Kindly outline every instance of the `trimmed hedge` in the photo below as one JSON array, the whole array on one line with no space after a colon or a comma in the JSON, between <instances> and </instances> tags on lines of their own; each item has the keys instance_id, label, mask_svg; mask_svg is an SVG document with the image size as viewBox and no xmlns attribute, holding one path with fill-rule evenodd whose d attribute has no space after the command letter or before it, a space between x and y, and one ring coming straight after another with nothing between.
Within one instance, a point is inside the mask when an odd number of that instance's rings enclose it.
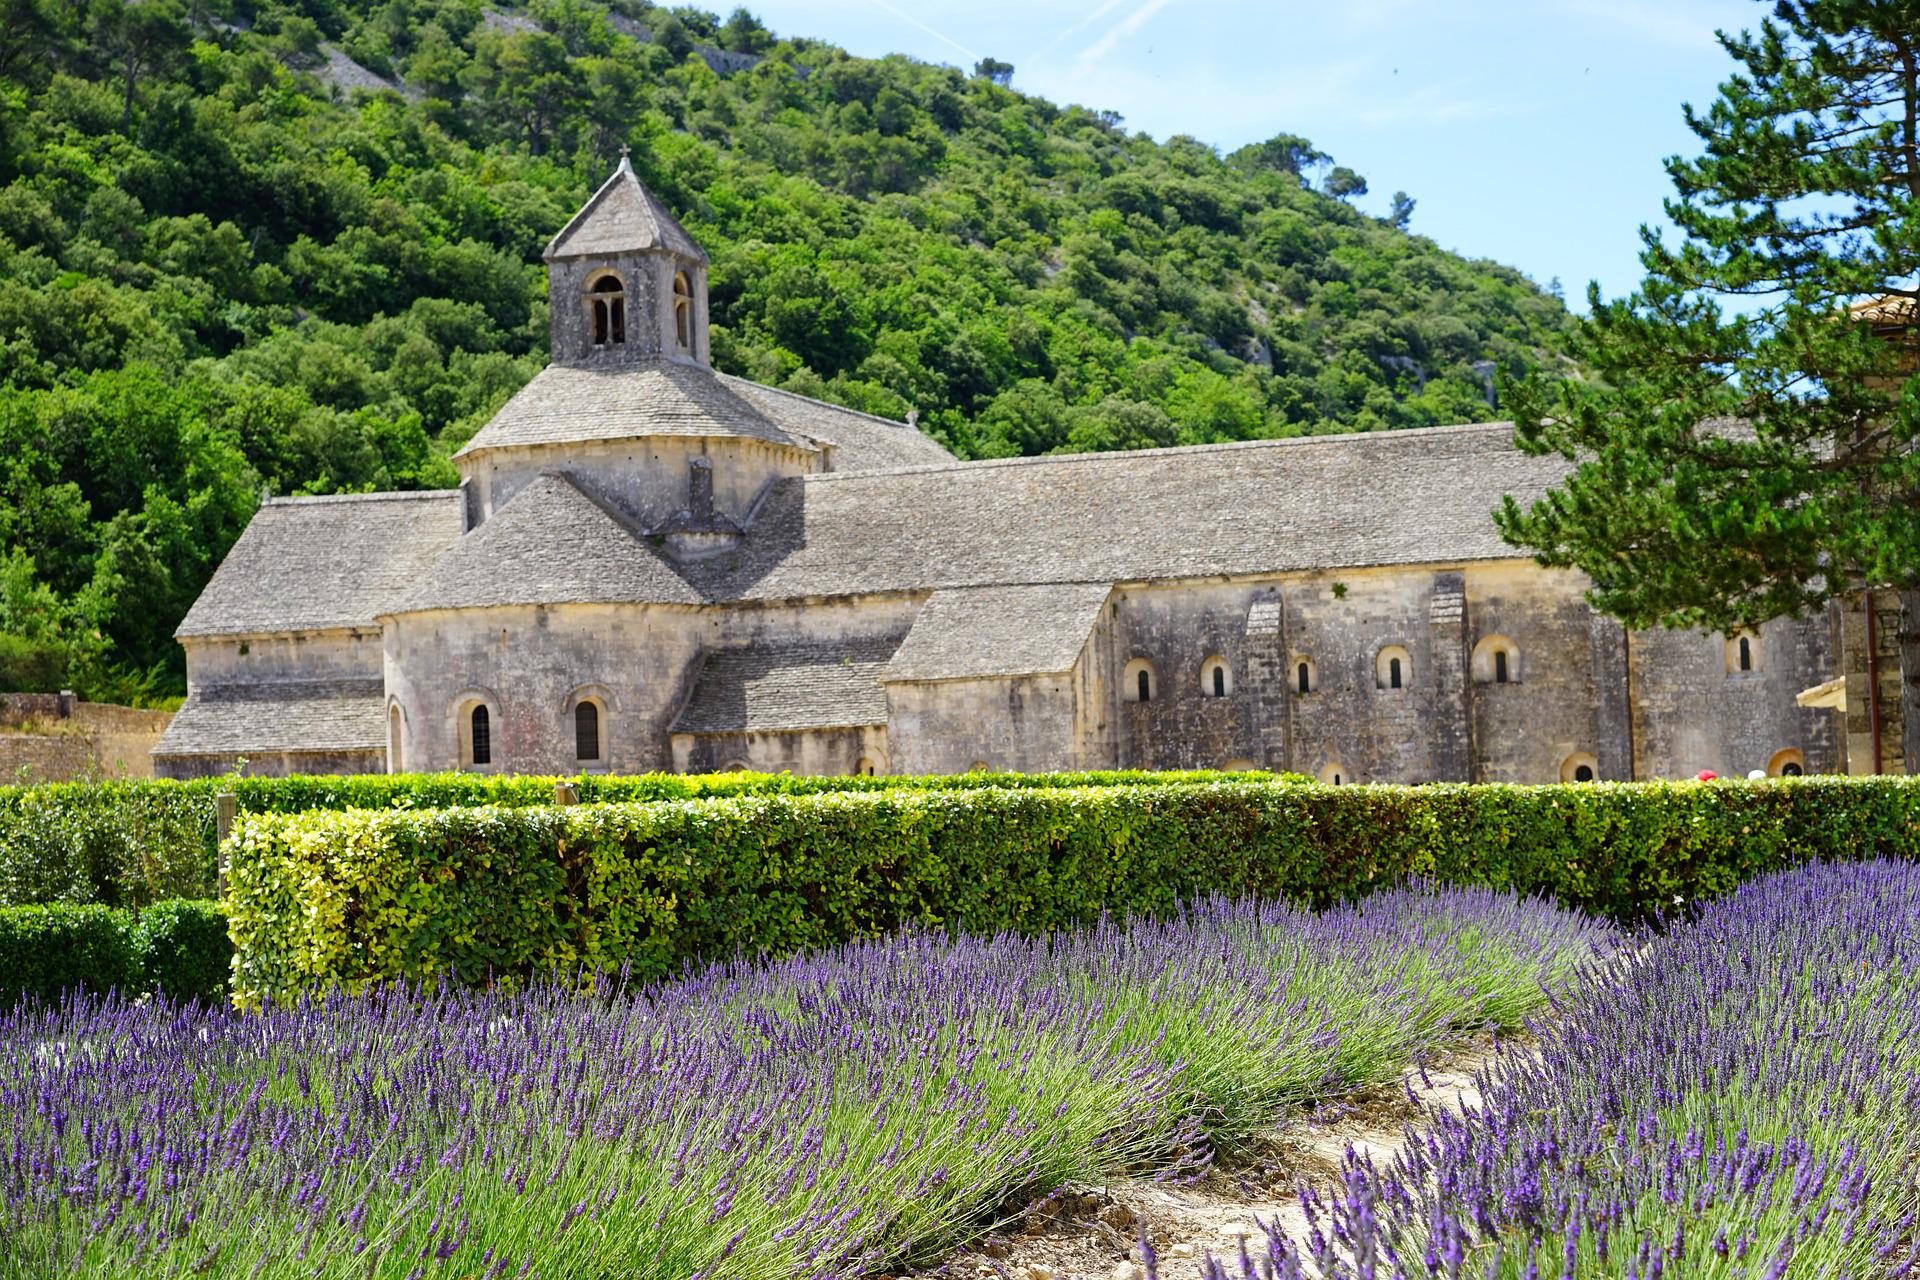
<instances>
[{"instance_id":1,"label":"trimmed hedge","mask_svg":"<svg viewBox=\"0 0 1920 1280\"><path fill-rule=\"evenodd\" d=\"M139 913L96 905L51 904L0 908L0 1009L24 997L54 1002L68 989L81 988L89 991L162 992L177 999L223 999L233 954L221 905L212 902L175 900L157 903Z\"/></svg>"},{"instance_id":2,"label":"trimmed hedge","mask_svg":"<svg viewBox=\"0 0 1920 1280\"><path fill-rule=\"evenodd\" d=\"M242 820L230 851L230 924L236 948L234 996L244 1004L337 982L356 990L378 981L451 971L469 983L557 967L630 965L641 977L664 974L690 960L749 951L782 952L876 934L904 924L1034 932L1084 922L1105 911L1168 911L1181 899L1222 891L1326 903L1413 875L1520 889L1614 917L1644 917L1670 903L1724 893L1748 877L1802 860L1914 855L1920 848L1920 780L1814 778L1766 783L1679 783L1518 786L1326 787L1311 783L849 791L584 806L257 814Z\"/></svg>"},{"instance_id":3,"label":"trimmed hedge","mask_svg":"<svg viewBox=\"0 0 1920 1280\"><path fill-rule=\"evenodd\" d=\"M433 774L241 778L0 786L0 906L60 901L136 907L170 897L212 897L216 883L215 796L232 790L242 812L293 812L358 808L438 808L479 805L516 807L552 804L556 777L445 773ZM924 777L821 777L758 774L585 776L573 780L583 802L639 802L749 794L812 794L825 792L1122 785L1148 781L1171 786L1228 779L1268 780L1271 774L1109 772L1033 775L983 773Z\"/></svg>"}]
</instances>

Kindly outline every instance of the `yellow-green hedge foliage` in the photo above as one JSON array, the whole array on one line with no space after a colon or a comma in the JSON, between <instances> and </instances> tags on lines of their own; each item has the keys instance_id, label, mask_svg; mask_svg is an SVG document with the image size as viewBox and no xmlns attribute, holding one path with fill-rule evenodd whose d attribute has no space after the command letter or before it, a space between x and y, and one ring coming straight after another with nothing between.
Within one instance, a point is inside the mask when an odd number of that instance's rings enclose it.
<instances>
[{"instance_id":1,"label":"yellow-green hedge foliage","mask_svg":"<svg viewBox=\"0 0 1920 1280\"><path fill-rule=\"evenodd\" d=\"M692 959L755 951L780 952L873 934L902 925L1039 931L1089 920L1103 911L1164 911L1182 899L1221 891L1327 902L1411 875L1516 888L1617 917L1643 916L1676 902L1721 893L1754 874L1804 859L1912 855L1920 845L1920 781L1808 779L1764 784L1700 783L1550 786L1326 787L1308 783L875 790L741 796L635 804L256 814L243 819L229 852L235 996L246 1002L336 983L358 990L373 982L453 971L463 982L515 977L551 967L623 966L651 978Z\"/></svg>"},{"instance_id":2,"label":"yellow-green hedge foliage","mask_svg":"<svg viewBox=\"0 0 1920 1280\"><path fill-rule=\"evenodd\" d=\"M233 791L241 812L297 812L318 809L547 805L554 801L555 777L445 773L271 778L216 777L189 781L129 781L0 786L0 906L61 901L136 907L164 898L213 895L217 865L214 847L216 794ZM830 777L754 774L587 776L571 779L584 802L635 802L750 794L1109 785L1146 781L1174 785L1230 779L1269 780L1270 774L1104 772L1028 775L983 772L956 776Z\"/></svg>"}]
</instances>

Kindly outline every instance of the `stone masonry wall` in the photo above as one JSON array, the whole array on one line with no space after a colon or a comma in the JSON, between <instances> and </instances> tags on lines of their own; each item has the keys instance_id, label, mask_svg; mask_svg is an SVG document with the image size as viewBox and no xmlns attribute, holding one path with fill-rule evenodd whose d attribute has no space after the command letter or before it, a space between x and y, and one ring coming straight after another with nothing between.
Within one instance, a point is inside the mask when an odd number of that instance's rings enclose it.
<instances>
[{"instance_id":1,"label":"stone masonry wall","mask_svg":"<svg viewBox=\"0 0 1920 1280\"><path fill-rule=\"evenodd\" d=\"M167 727L173 712L80 701L68 694L32 694L0 693L0 782L70 780L88 778L147 778L154 773L149 753Z\"/></svg>"}]
</instances>

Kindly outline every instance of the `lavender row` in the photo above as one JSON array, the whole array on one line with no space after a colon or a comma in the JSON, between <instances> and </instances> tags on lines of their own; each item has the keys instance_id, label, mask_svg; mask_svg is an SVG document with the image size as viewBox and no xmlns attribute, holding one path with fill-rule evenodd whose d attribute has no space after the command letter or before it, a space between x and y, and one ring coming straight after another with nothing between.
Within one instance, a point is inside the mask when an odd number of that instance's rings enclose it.
<instances>
[{"instance_id":1,"label":"lavender row","mask_svg":"<svg viewBox=\"0 0 1920 1280\"><path fill-rule=\"evenodd\" d=\"M1516 1024L1614 940L1607 929L1540 903L1472 890L1394 892L1318 916L1271 905L1215 902L1174 921L1115 923L1048 939L904 936L765 966L734 963L628 993L409 991L302 1002L251 1015L87 998L0 1017L0 1273L390 1277L465 1276L852 1277L935 1256L1057 1182L1144 1171L1179 1177L1205 1164L1211 1144L1241 1136L1311 1098L1393 1074L1402 1062L1469 1024Z\"/></svg>"},{"instance_id":2,"label":"lavender row","mask_svg":"<svg viewBox=\"0 0 1920 1280\"><path fill-rule=\"evenodd\" d=\"M1306 1241L1270 1231L1261 1256L1208 1260L1207 1278L1383 1277L1803 1277L1827 1280L1909 1277L1920 1265L1920 866L1882 862L1805 868L1756 881L1646 945L1632 960L1562 999L1537 1053L1509 1053L1482 1079L1483 1106L1462 1116L1442 1115L1387 1169L1351 1155L1337 1190L1302 1193L1314 1226Z\"/></svg>"}]
</instances>

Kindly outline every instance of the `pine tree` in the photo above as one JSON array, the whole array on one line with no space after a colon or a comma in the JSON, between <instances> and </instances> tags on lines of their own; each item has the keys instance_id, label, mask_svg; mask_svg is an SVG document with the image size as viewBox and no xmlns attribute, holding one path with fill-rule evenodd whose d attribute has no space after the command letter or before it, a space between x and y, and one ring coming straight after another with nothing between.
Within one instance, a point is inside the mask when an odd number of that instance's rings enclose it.
<instances>
[{"instance_id":1,"label":"pine tree","mask_svg":"<svg viewBox=\"0 0 1920 1280\"><path fill-rule=\"evenodd\" d=\"M1704 153L1666 162L1676 193L1665 208L1681 234L1677 245L1643 227L1644 282L1635 294L1607 303L1590 287L1590 314L1574 346L1592 379L1551 384L1537 377L1506 389L1522 449L1561 454L1577 465L1566 482L1524 511L1511 498L1497 516L1504 535L1548 565L1576 567L1591 577L1593 604L1632 625L1729 629L1810 611L1869 589L1902 592L1909 760L1920 759L1920 714L1913 710L1920 669L1920 381L1911 377L1920 309L1920 0L1781 0L1757 32L1719 38L1738 66L1706 113L1685 112Z\"/></svg>"}]
</instances>

